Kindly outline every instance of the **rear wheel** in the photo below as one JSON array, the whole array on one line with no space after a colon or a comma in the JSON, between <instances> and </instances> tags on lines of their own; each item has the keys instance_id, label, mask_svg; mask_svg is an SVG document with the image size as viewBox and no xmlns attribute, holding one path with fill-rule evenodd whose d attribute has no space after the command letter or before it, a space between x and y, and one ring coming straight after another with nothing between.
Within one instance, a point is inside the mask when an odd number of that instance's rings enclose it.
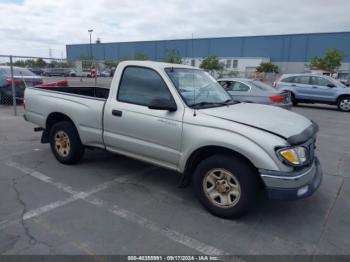
<instances>
[{"instance_id":1,"label":"rear wheel","mask_svg":"<svg viewBox=\"0 0 350 262\"><path fill-rule=\"evenodd\" d=\"M73 123L68 121L64 121L56 124L51 128L50 133L50 141L51 149L54 155L58 161L64 164L74 164L80 161L84 153L84 147L81 142L79 135Z\"/></svg>"},{"instance_id":2,"label":"rear wheel","mask_svg":"<svg viewBox=\"0 0 350 262\"><path fill-rule=\"evenodd\" d=\"M338 106L339 110L346 112L350 112L350 96L345 96L347 97L341 97L338 101Z\"/></svg>"},{"instance_id":3,"label":"rear wheel","mask_svg":"<svg viewBox=\"0 0 350 262\"><path fill-rule=\"evenodd\" d=\"M195 192L199 200L206 209L215 215L224 218L237 218L245 214L252 205L256 197L258 186L258 178L255 168L245 161L237 157L229 155L214 155L202 161L197 167L193 177L193 184Z\"/></svg>"}]
</instances>

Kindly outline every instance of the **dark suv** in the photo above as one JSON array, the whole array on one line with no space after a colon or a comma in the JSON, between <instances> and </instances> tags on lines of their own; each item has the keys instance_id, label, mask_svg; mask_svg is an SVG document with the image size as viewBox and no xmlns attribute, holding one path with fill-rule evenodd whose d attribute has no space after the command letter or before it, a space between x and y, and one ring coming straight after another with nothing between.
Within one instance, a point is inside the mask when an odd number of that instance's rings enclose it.
<instances>
[{"instance_id":1,"label":"dark suv","mask_svg":"<svg viewBox=\"0 0 350 262\"><path fill-rule=\"evenodd\" d=\"M276 88L281 91L286 91L290 92L292 100L294 105L299 102L306 103L319 103L333 105L337 105L340 110L350 112L350 88L345 85L339 81L331 77L323 75L307 74L285 74L278 80L276 84Z\"/></svg>"}]
</instances>

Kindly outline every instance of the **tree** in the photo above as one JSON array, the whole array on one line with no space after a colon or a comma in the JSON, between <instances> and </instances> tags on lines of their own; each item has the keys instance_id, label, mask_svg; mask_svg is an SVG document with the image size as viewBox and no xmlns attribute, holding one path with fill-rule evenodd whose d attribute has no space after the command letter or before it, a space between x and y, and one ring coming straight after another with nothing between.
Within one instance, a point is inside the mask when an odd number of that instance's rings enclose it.
<instances>
[{"instance_id":1,"label":"tree","mask_svg":"<svg viewBox=\"0 0 350 262\"><path fill-rule=\"evenodd\" d=\"M46 66L47 63L41 58L38 58L35 63L35 66L38 67L42 68Z\"/></svg>"},{"instance_id":2,"label":"tree","mask_svg":"<svg viewBox=\"0 0 350 262\"><path fill-rule=\"evenodd\" d=\"M26 66L26 62L23 60L18 60L14 62L14 65L20 67L25 67Z\"/></svg>"},{"instance_id":3,"label":"tree","mask_svg":"<svg viewBox=\"0 0 350 262\"><path fill-rule=\"evenodd\" d=\"M182 59L177 49L167 49L166 52L167 54L165 58L164 59L165 62L170 63L176 64L180 64L182 63Z\"/></svg>"},{"instance_id":4,"label":"tree","mask_svg":"<svg viewBox=\"0 0 350 262\"><path fill-rule=\"evenodd\" d=\"M148 58L145 54L141 53L136 53L133 60L144 61L144 60L148 60Z\"/></svg>"},{"instance_id":5,"label":"tree","mask_svg":"<svg viewBox=\"0 0 350 262\"><path fill-rule=\"evenodd\" d=\"M18 60L14 62L14 65L20 67L31 67L29 68L38 67L45 67L47 63L41 58L39 58L35 60L31 59L23 60Z\"/></svg>"},{"instance_id":6,"label":"tree","mask_svg":"<svg viewBox=\"0 0 350 262\"><path fill-rule=\"evenodd\" d=\"M278 66L270 62L262 62L256 69L257 72L274 73L278 73L279 71L279 70Z\"/></svg>"},{"instance_id":7,"label":"tree","mask_svg":"<svg viewBox=\"0 0 350 262\"><path fill-rule=\"evenodd\" d=\"M201 68L208 71L212 74L215 72L213 71L219 71L223 70L224 66L223 65L219 60L218 57L214 56L209 56L205 58L200 65L200 69Z\"/></svg>"},{"instance_id":8,"label":"tree","mask_svg":"<svg viewBox=\"0 0 350 262\"><path fill-rule=\"evenodd\" d=\"M332 48L327 51L323 57L320 57L316 56L310 59L310 62L309 67L324 70L333 73L341 66L341 63L344 56L343 52L335 48Z\"/></svg>"}]
</instances>

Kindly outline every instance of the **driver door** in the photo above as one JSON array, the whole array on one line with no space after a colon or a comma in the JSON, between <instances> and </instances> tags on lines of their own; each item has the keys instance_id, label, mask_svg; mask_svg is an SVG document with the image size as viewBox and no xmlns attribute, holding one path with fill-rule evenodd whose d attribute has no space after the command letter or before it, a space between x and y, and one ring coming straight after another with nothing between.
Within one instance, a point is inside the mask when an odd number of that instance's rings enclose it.
<instances>
[{"instance_id":1,"label":"driver door","mask_svg":"<svg viewBox=\"0 0 350 262\"><path fill-rule=\"evenodd\" d=\"M180 155L182 128L183 107L178 106L177 111L173 112L162 110L154 110L149 108L150 101L156 98L160 98L173 99L168 87L160 75L152 69L148 68L133 66L129 66L125 68L120 81L117 97L106 105L105 114L105 123L104 140L109 150L122 153L128 155L170 168L176 169L179 161Z\"/></svg>"}]
</instances>

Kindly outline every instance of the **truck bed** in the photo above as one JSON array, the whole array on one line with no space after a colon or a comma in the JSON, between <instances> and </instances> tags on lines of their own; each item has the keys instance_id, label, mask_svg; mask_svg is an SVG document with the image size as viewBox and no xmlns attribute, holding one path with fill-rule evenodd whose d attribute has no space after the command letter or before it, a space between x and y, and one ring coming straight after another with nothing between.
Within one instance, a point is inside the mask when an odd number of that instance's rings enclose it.
<instances>
[{"instance_id":1,"label":"truck bed","mask_svg":"<svg viewBox=\"0 0 350 262\"><path fill-rule=\"evenodd\" d=\"M50 115L59 113L60 115L64 115L72 120L75 124L80 136L81 141L84 145L98 147L104 147L102 135L103 133L103 119L104 107L109 94L109 89L94 86L86 87L78 87L74 86L62 87L43 87L38 86L34 87L29 87L25 89L26 111L26 116L29 121L43 128L46 127L47 120Z\"/></svg>"},{"instance_id":2,"label":"truck bed","mask_svg":"<svg viewBox=\"0 0 350 262\"><path fill-rule=\"evenodd\" d=\"M69 87L44 87L36 86L35 88L41 89L43 90L59 92L64 93L79 95L85 96L98 98L107 99L109 94L109 89L100 87L93 86L89 87L67 86Z\"/></svg>"}]
</instances>

